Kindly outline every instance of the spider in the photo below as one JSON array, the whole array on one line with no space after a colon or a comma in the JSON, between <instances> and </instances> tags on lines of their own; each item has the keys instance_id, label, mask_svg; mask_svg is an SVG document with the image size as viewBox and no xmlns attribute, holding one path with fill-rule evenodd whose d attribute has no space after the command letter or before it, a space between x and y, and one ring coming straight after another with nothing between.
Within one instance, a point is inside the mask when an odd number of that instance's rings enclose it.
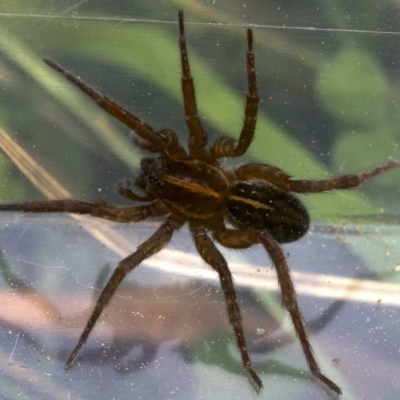
<instances>
[{"instance_id":1,"label":"spider","mask_svg":"<svg viewBox=\"0 0 400 400\"><path fill-rule=\"evenodd\" d=\"M248 89L243 126L238 141L228 137L218 138L213 144L207 145L208 139L197 110L193 78L190 71L184 28L184 13L180 10L178 14L180 56L182 75L181 81L186 122L189 132L188 151L180 144L175 133L167 129L156 130L109 98L101 94L55 62L45 57L44 62L64 76L89 96L103 109L132 130L132 141L139 148L157 155L142 159L139 173L133 185L126 181L118 186L120 196L146 204L122 208L101 201L87 202L71 199L26 202L0 205L0 211L18 211L40 213L68 213L85 214L113 221L126 223L143 221L148 218L165 217L160 227L130 255L120 262L102 291L76 346L66 361L65 368L69 369L89 336L99 317L125 277L144 260L163 249L168 243L175 232L188 222L190 232L200 257L217 272L225 298L228 316L234 332L243 365L258 390L264 387L252 364L245 339L233 278L226 261L215 245L214 241L228 248L245 249L260 243L271 259L277 275L283 305L289 313L310 370L314 377L339 396L342 389L321 372L308 337L287 262L280 244L298 240L308 232L310 220L307 210L297 197L291 193L318 193L331 190L355 188L377 175L387 170L400 167L400 162L393 160L361 173L320 180L296 180L275 166L256 163L247 164L224 170L222 164L224 158L241 156L247 151L254 137L259 103L253 47L253 30L247 27L247 73Z\"/></svg>"}]
</instances>

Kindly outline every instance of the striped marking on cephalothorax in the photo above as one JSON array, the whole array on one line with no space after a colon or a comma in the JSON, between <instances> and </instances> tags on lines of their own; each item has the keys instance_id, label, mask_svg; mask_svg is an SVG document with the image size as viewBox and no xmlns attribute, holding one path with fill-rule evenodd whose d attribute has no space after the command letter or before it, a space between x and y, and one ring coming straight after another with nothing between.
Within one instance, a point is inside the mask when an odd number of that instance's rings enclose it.
<instances>
[{"instance_id":1,"label":"striped marking on cephalothorax","mask_svg":"<svg viewBox=\"0 0 400 400\"><path fill-rule=\"evenodd\" d=\"M187 180L179 178L169 175L161 175L162 182L163 181L179 188L183 188L193 193L200 194L220 199L220 194L217 192L204 185L202 185L197 182Z\"/></svg>"},{"instance_id":2,"label":"striped marking on cephalothorax","mask_svg":"<svg viewBox=\"0 0 400 400\"><path fill-rule=\"evenodd\" d=\"M212 189L207 185L205 180L204 184L188 179L184 179L168 174L164 174L166 175L161 175L161 179L165 182L177 187L186 189L192 193L201 194L212 197L217 199L221 199L221 194L217 191ZM205 175L206 176L217 176L220 180L224 182L226 188L228 185L228 181L226 177L221 169L215 166L204 161L195 160L190 159L186 160L180 162L193 170L198 172L199 176Z\"/></svg>"}]
</instances>

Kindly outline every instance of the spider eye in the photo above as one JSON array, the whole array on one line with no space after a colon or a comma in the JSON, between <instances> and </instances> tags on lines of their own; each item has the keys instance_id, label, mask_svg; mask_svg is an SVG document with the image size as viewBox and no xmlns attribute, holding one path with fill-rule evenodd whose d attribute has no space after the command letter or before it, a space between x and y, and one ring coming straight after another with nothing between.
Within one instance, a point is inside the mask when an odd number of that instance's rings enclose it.
<instances>
[{"instance_id":1,"label":"spider eye","mask_svg":"<svg viewBox=\"0 0 400 400\"><path fill-rule=\"evenodd\" d=\"M257 229L264 230L271 234L278 242L283 243L295 241L302 237L307 231L309 227L309 216L307 210L297 197L290 193L268 184L261 182L239 182L232 187L227 205L230 215L230 220L232 224L241 229Z\"/></svg>"}]
</instances>

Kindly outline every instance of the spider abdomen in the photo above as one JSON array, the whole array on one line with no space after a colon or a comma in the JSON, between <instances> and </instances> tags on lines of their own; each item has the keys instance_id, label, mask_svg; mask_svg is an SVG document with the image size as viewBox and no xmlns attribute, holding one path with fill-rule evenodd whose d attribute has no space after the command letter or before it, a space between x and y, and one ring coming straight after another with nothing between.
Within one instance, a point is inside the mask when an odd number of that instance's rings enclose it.
<instances>
[{"instance_id":1,"label":"spider abdomen","mask_svg":"<svg viewBox=\"0 0 400 400\"><path fill-rule=\"evenodd\" d=\"M160 157L143 159L141 165L142 171L136 183L139 186L147 193L163 201L167 208L173 213L181 216L187 219L204 220L208 220L221 213L225 203L228 190L228 183L224 173L221 169L201 160L189 158L185 160L174 160L167 158Z\"/></svg>"},{"instance_id":2,"label":"spider abdomen","mask_svg":"<svg viewBox=\"0 0 400 400\"><path fill-rule=\"evenodd\" d=\"M293 242L301 238L308 230L310 221L308 213L305 207L297 197L290 193L274 186L263 182L238 182L231 187L227 207L230 214L230 219L233 224L239 228L244 229L257 229L264 230L271 234L279 243Z\"/></svg>"}]
</instances>

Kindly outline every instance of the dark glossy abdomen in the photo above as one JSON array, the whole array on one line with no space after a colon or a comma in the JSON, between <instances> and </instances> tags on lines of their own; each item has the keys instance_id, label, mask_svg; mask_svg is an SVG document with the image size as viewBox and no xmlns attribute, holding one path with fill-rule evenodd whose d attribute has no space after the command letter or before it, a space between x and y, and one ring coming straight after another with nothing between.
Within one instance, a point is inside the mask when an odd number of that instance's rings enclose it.
<instances>
[{"instance_id":1,"label":"dark glossy abdomen","mask_svg":"<svg viewBox=\"0 0 400 400\"><path fill-rule=\"evenodd\" d=\"M243 229L249 229L253 228L267 231L280 243L292 242L301 238L308 230L310 221L308 213L306 209L299 199L290 193L263 182L239 182L232 187L227 205L230 215L230 221L237 227Z\"/></svg>"}]
</instances>

